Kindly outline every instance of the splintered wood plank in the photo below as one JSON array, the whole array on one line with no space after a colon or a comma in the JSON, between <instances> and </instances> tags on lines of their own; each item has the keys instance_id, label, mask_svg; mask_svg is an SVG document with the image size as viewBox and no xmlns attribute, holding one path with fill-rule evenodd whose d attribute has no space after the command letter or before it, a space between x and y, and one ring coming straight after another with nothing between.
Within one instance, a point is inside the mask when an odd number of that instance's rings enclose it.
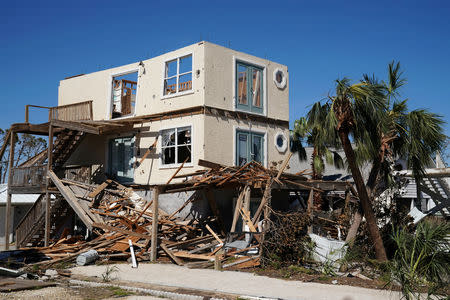
<instances>
[{"instance_id":1,"label":"splintered wood plank","mask_svg":"<svg viewBox=\"0 0 450 300\"><path fill-rule=\"evenodd\" d=\"M216 233L212 230L208 224L205 226L206 228L213 236L220 244L223 244L223 242Z\"/></svg>"},{"instance_id":2,"label":"splintered wood plank","mask_svg":"<svg viewBox=\"0 0 450 300\"><path fill-rule=\"evenodd\" d=\"M252 221L251 220L249 211L245 210L242 207L240 211L240 212L244 221L245 221L249 228L251 232L257 232L257 231Z\"/></svg>"},{"instance_id":3,"label":"splintered wood plank","mask_svg":"<svg viewBox=\"0 0 450 300\"><path fill-rule=\"evenodd\" d=\"M106 188L108 187L108 185L113 181L109 180L106 180L106 181L99 185L95 190L88 194L88 197L93 198L95 197L102 191Z\"/></svg>"},{"instance_id":4,"label":"splintered wood plank","mask_svg":"<svg viewBox=\"0 0 450 300\"><path fill-rule=\"evenodd\" d=\"M63 184L57 176L52 170L48 170L47 174L61 193L65 199L88 228L88 229L92 230L92 225L93 221L79 204L77 198L71 189L70 189Z\"/></svg>"},{"instance_id":5,"label":"splintered wood plank","mask_svg":"<svg viewBox=\"0 0 450 300\"><path fill-rule=\"evenodd\" d=\"M191 254L187 252L183 251L176 251L178 252L173 252L174 255L178 257L186 258L191 259L206 260L213 261L216 259L213 257L211 257L207 255L197 254Z\"/></svg>"},{"instance_id":6,"label":"splintered wood plank","mask_svg":"<svg viewBox=\"0 0 450 300\"><path fill-rule=\"evenodd\" d=\"M182 266L184 264L183 261L176 256L175 256L173 252L167 248L165 244L160 244L160 246L167 255L178 265Z\"/></svg>"}]
</instances>

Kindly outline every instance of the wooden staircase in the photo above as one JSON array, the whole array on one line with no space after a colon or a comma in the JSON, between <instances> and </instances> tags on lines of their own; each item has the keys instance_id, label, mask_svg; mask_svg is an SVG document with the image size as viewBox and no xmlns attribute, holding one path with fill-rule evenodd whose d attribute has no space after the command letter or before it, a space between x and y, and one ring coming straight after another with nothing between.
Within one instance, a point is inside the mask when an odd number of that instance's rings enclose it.
<instances>
[{"instance_id":1,"label":"wooden staircase","mask_svg":"<svg viewBox=\"0 0 450 300\"><path fill-rule=\"evenodd\" d=\"M44 246L45 205L45 194L42 194L18 225L16 229L16 243L17 247L27 247ZM67 218L73 216L73 212L70 207L61 195L54 195L56 197L51 199L51 206L50 213L51 217L50 232L50 236L55 238L57 234L61 231L61 226Z\"/></svg>"},{"instance_id":2,"label":"wooden staircase","mask_svg":"<svg viewBox=\"0 0 450 300\"><path fill-rule=\"evenodd\" d=\"M18 247L31 246L41 246L44 244L45 214L46 205L45 194L41 194L38 199L20 222L16 229L16 243ZM73 130L63 130L56 138L53 149L53 160L52 169L57 171L61 169L70 156L80 144L86 133ZM64 219L73 214L73 210L68 204L62 196L55 193L51 200L50 212L51 228L50 237L54 237L58 232L57 224L64 224ZM45 155L40 155L43 157L35 161L40 164L48 157ZM31 169L33 166L29 166Z\"/></svg>"},{"instance_id":3,"label":"wooden staircase","mask_svg":"<svg viewBox=\"0 0 450 300\"><path fill-rule=\"evenodd\" d=\"M86 133L80 131L70 130L66 130L60 133L59 133L54 144L53 151L53 169L56 170L60 169L79 145L83 139Z\"/></svg>"}]
</instances>

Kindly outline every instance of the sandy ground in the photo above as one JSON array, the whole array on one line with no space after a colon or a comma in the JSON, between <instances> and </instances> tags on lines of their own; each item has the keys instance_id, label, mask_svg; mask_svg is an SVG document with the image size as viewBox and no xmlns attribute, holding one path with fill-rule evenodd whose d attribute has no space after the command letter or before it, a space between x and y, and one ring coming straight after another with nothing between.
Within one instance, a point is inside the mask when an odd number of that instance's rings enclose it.
<instances>
[{"instance_id":1,"label":"sandy ground","mask_svg":"<svg viewBox=\"0 0 450 300\"><path fill-rule=\"evenodd\" d=\"M140 264L137 270L125 264L117 264L118 271L115 275L118 280L192 289L233 294L245 296L276 298L284 299L321 300L358 300L363 299L372 300L391 300L400 299L400 294L395 292L340 285L308 283L271 278L243 272L223 271L218 271L202 269L190 269L170 264ZM101 278L101 274L105 272L107 266L84 266L71 269L73 274L84 276L93 276Z\"/></svg>"},{"instance_id":2,"label":"sandy ground","mask_svg":"<svg viewBox=\"0 0 450 300\"><path fill-rule=\"evenodd\" d=\"M0 293L0 299L21 300L27 300L31 299L36 300L74 300L97 299L103 299L107 300L111 299L132 300L159 300L163 299L152 296L130 295L113 295L114 293L107 289L98 287L94 289L84 288L73 288L62 286L50 287L33 290L26 290L8 293Z\"/></svg>"}]
</instances>

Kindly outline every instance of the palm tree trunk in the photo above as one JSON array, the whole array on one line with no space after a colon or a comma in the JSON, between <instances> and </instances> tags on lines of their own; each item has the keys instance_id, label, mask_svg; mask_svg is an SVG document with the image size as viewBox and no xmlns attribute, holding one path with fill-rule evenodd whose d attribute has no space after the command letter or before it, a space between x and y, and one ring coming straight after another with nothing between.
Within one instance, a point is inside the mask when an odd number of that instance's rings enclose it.
<instances>
[{"instance_id":1,"label":"palm tree trunk","mask_svg":"<svg viewBox=\"0 0 450 300\"><path fill-rule=\"evenodd\" d=\"M363 178L359 169L356 163L356 159L355 154L350 142L349 137L349 133L345 126L339 127L338 133L349 165L351 170L352 176L354 180L359 197L360 202L367 222L369 233L374 244L376 256L377 260L382 261L387 261L386 252L384 246L377 224L374 212L372 208L371 202L366 189Z\"/></svg>"}]
</instances>

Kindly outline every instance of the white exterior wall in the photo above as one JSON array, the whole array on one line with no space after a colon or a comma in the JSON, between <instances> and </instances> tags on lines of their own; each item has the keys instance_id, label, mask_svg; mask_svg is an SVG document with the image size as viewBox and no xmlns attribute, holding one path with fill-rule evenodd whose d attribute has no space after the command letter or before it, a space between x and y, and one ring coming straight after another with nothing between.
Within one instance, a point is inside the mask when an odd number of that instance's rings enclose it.
<instances>
[{"instance_id":1,"label":"white exterior wall","mask_svg":"<svg viewBox=\"0 0 450 300\"><path fill-rule=\"evenodd\" d=\"M235 68L236 60L247 62L264 68L264 116L278 120L289 121L289 90L288 71L286 66L206 42L202 42L143 61L143 67L139 67L139 62L64 80L59 83L59 106L93 99L94 120L111 119L111 105L112 77L133 71L139 71L136 106L136 116L155 114L204 105L232 111L235 110ZM192 125L192 163L184 167L180 174L193 172L198 169L197 163L200 158L227 165L235 165L235 146L236 128L265 133L264 157L266 166L270 166L271 161L282 161L287 153L279 153L274 144L274 136L281 131L289 139L289 128L267 124L201 115L195 115L152 122L134 126L136 131L141 127L146 128L142 131L139 145L135 144L135 148L140 147L141 157L152 143L159 130ZM163 97L163 83L165 62L192 53L193 66L192 70L193 90L187 94ZM74 153L67 163L72 165L89 163L103 165L108 172L108 141L115 137L133 135L125 134L87 138ZM150 155L134 172L134 180L136 184L158 184L165 183L175 171L177 166L166 168L161 166L160 158L161 140L157 144L156 154ZM288 83L284 89L278 89L273 81L273 73L277 68L283 70ZM92 155L93 148L97 154Z\"/></svg>"},{"instance_id":2,"label":"white exterior wall","mask_svg":"<svg viewBox=\"0 0 450 300\"><path fill-rule=\"evenodd\" d=\"M235 165L236 151L236 130L247 130L265 134L264 143L264 165L269 168L272 161L278 162L284 159L286 151L281 153L277 150L274 143L275 135L279 132L284 133L285 137L289 138L289 129L265 123L260 123L244 121L239 121L232 119L217 118L212 116L206 116L205 123L205 159L211 161L227 165Z\"/></svg>"},{"instance_id":3,"label":"white exterior wall","mask_svg":"<svg viewBox=\"0 0 450 300\"><path fill-rule=\"evenodd\" d=\"M235 108L236 95L235 94L235 68L236 60L259 66L264 68L265 78L264 77L265 90L263 102L264 104L264 115L274 119L289 121L289 76L287 66L220 46L205 42L205 72L206 76L205 81L205 105L233 111ZM284 71L287 83L285 89L279 89L275 84L273 80L273 74L276 68Z\"/></svg>"},{"instance_id":4,"label":"white exterior wall","mask_svg":"<svg viewBox=\"0 0 450 300\"><path fill-rule=\"evenodd\" d=\"M136 95L136 115L139 116L159 113L174 110L204 105L204 43L198 43L159 56L154 58L142 61L144 66L139 68L139 62L76 77L60 81L58 100L58 105L65 105L84 101L93 100L93 104L94 120L106 120L111 118L111 102L112 80L113 77L136 71L139 72L137 92ZM187 54L192 54L192 92L177 96L178 95L163 96L163 82L165 66L165 62Z\"/></svg>"}]
</instances>

